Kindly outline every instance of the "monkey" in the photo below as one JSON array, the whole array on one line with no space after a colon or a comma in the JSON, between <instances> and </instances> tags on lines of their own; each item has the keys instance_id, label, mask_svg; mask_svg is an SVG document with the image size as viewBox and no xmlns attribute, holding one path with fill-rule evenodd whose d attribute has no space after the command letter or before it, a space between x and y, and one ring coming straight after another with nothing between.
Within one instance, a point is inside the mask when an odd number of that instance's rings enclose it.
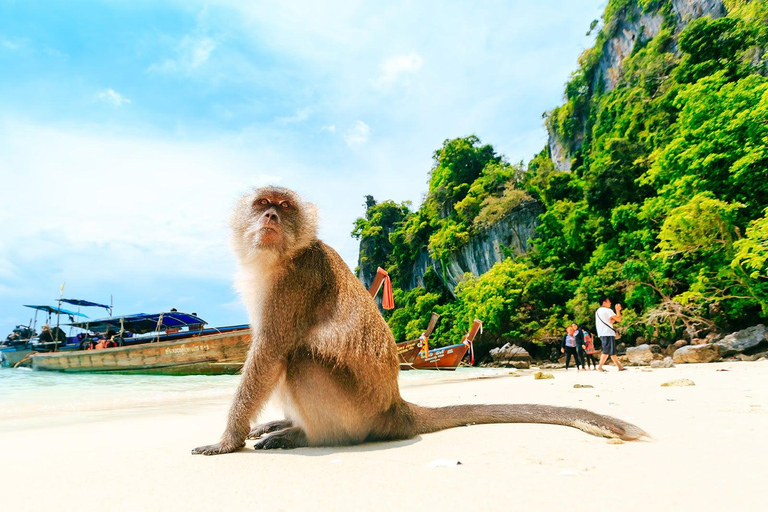
<instances>
[{"instance_id":1,"label":"monkey","mask_svg":"<svg viewBox=\"0 0 768 512\"><path fill-rule=\"evenodd\" d=\"M394 336L369 293L337 253L317 238L317 208L286 187L266 186L247 193L238 201L230 220L232 244L240 265L235 284L248 310L252 341L228 415L225 432L218 443L192 449L193 454L216 455L242 450L247 439L256 439L255 450L268 449L350 445L369 442L402 440L445 429L472 424L503 423L539 423L572 426L595 435L632 441L648 435L634 424L583 409L532 404L467 405L427 408L403 400L398 387L399 364ZM251 420L273 394L282 404L286 419L251 427Z\"/></svg>"}]
</instances>

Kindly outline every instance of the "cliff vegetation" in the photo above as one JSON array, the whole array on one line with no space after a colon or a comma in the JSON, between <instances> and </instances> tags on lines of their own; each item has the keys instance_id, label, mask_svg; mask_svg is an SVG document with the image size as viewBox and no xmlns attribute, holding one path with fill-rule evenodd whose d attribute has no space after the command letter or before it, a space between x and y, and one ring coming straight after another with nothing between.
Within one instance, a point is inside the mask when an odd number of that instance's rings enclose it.
<instances>
[{"instance_id":1,"label":"cliff vegetation","mask_svg":"<svg viewBox=\"0 0 768 512\"><path fill-rule=\"evenodd\" d=\"M434 154L427 195L419 207L367 198L365 217L356 221L353 233L361 242L359 276L368 283L378 265L388 270L394 279L396 310L385 315L398 341L418 337L434 309L444 318L433 339L440 344L457 343L475 317L484 320L484 349L509 341L545 345L557 339L568 321L592 325L598 297L604 291L627 307L622 328L630 341L640 337L664 345L682 337L699 337L716 330L744 327L768 318L768 0L680 0L610 0L607 6L593 47L585 51L564 90L565 103L546 114L550 143L528 163L512 163L474 135L448 140ZM523 251L500 246L494 266L451 279L452 257L479 240L501 222L508 222L529 208L537 208L535 233Z\"/></svg>"}]
</instances>

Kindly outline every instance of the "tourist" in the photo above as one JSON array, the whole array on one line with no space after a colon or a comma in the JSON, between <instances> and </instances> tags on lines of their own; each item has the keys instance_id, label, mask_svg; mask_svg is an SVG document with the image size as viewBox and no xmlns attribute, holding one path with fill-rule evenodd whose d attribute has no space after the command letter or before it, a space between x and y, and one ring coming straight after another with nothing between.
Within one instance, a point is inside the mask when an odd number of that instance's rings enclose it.
<instances>
[{"instance_id":1,"label":"tourist","mask_svg":"<svg viewBox=\"0 0 768 512\"><path fill-rule=\"evenodd\" d=\"M584 329L583 329L584 349L585 353L583 357L584 365L589 369L597 369L597 360L594 355L596 351L594 345L594 339L591 333Z\"/></svg>"},{"instance_id":2,"label":"tourist","mask_svg":"<svg viewBox=\"0 0 768 512\"><path fill-rule=\"evenodd\" d=\"M561 346L561 353L564 353L566 357L565 366L565 370L567 371L569 367L571 356L574 357L575 364L578 370L580 366L583 368L583 364L580 360L577 350L575 334L575 331L572 325L567 326L567 332L562 341Z\"/></svg>"},{"instance_id":3,"label":"tourist","mask_svg":"<svg viewBox=\"0 0 768 512\"><path fill-rule=\"evenodd\" d=\"M574 331L574 336L576 341L576 345L577 353L582 364L582 368L585 368L585 362L586 360L585 356L584 341L584 332L578 324L574 323L573 322L572 327Z\"/></svg>"},{"instance_id":4,"label":"tourist","mask_svg":"<svg viewBox=\"0 0 768 512\"><path fill-rule=\"evenodd\" d=\"M602 352L597 370L604 371L603 366L609 356L620 371L626 370L619 361L617 356L615 342L616 332L613 326L615 322L619 322L622 320L621 313L621 304L617 304L615 313L611 308L611 300L606 296L602 296L600 300L601 307L596 312L595 317L597 334L601 341L602 345Z\"/></svg>"}]
</instances>

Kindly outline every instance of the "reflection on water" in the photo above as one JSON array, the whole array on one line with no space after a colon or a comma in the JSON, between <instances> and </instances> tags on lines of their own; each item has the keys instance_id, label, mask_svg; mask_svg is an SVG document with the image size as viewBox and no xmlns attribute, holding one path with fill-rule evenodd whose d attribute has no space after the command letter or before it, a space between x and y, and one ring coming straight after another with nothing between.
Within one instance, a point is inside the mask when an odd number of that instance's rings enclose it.
<instances>
[{"instance_id":1,"label":"reflection on water","mask_svg":"<svg viewBox=\"0 0 768 512\"><path fill-rule=\"evenodd\" d=\"M117 416L149 413L183 411L186 406L193 403L197 407L228 400L233 394L240 379L239 375L211 376L115 375L107 374L71 374L0 368L0 432L47 425L111 419ZM401 386L405 387L461 378L467 378L497 375L499 370L472 368L460 368L455 372L423 371L400 372Z\"/></svg>"}]
</instances>

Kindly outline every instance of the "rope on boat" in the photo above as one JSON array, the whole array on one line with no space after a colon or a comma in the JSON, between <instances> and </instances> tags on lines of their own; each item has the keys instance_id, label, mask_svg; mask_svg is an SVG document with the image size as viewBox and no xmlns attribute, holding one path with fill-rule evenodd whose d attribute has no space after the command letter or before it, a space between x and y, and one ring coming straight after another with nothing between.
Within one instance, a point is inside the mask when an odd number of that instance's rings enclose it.
<instances>
[{"instance_id":1,"label":"rope on boat","mask_svg":"<svg viewBox=\"0 0 768 512\"><path fill-rule=\"evenodd\" d=\"M16 369L20 364L28 359L32 358L30 357L32 356L38 353L39 352L32 352L20 360L15 364L13 368Z\"/></svg>"}]
</instances>

